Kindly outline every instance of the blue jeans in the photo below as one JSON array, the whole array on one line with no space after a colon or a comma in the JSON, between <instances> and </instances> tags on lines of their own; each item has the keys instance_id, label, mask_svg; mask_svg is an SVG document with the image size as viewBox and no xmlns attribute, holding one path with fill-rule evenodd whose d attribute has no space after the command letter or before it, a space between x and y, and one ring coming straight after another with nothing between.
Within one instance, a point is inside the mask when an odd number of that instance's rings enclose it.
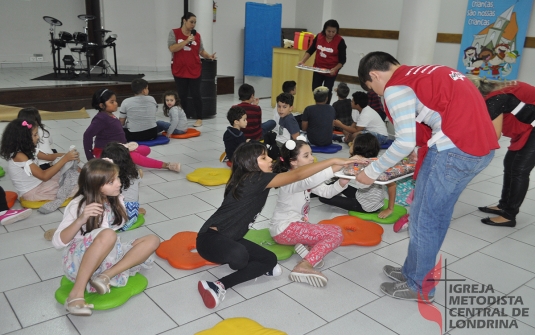
<instances>
[{"instance_id":1,"label":"blue jeans","mask_svg":"<svg viewBox=\"0 0 535 335\"><path fill-rule=\"evenodd\" d=\"M158 120L160 121L156 121L157 127L157 132L159 133L163 131L167 131L169 128L171 124L169 122ZM173 134L182 134L187 133L184 131L180 131L182 130L175 129L173 132Z\"/></svg>"},{"instance_id":2,"label":"blue jeans","mask_svg":"<svg viewBox=\"0 0 535 335\"><path fill-rule=\"evenodd\" d=\"M424 279L434 268L437 256L449 227L454 207L461 193L472 179L489 164L494 155L494 150L485 156L480 157L467 154L456 148L440 151L436 150L436 146L431 146L423 162L416 181L415 196L410 210L409 225L409 233L410 239L407 257L402 268L402 273L406 277L409 289L422 292L422 283ZM434 295L434 288L427 294Z\"/></svg>"},{"instance_id":3,"label":"blue jeans","mask_svg":"<svg viewBox=\"0 0 535 335\"><path fill-rule=\"evenodd\" d=\"M261 125L262 131L262 137L264 137L266 133L270 132L271 131L276 127L276 122L273 120L269 120L265 122L264 121Z\"/></svg>"},{"instance_id":4,"label":"blue jeans","mask_svg":"<svg viewBox=\"0 0 535 335\"><path fill-rule=\"evenodd\" d=\"M388 142L389 141L389 137L378 133L376 132L365 130L364 130L360 132L363 133L369 133L376 137L379 142L380 145L382 145Z\"/></svg>"}]
</instances>

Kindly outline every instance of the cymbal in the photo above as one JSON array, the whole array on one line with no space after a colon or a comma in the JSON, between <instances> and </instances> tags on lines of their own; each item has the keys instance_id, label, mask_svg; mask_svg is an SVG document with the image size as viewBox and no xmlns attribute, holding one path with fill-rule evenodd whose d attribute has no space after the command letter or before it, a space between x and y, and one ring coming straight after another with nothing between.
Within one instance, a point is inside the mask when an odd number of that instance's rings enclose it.
<instances>
[{"instance_id":1,"label":"cymbal","mask_svg":"<svg viewBox=\"0 0 535 335\"><path fill-rule=\"evenodd\" d=\"M95 30L95 32L100 33L107 33L112 32L112 31L104 29L99 29Z\"/></svg>"},{"instance_id":2,"label":"cymbal","mask_svg":"<svg viewBox=\"0 0 535 335\"><path fill-rule=\"evenodd\" d=\"M94 15L90 15L82 14L77 16L78 18L85 21L86 20L94 20L96 17Z\"/></svg>"},{"instance_id":3,"label":"cymbal","mask_svg":"<svg viewBox=\"0 0 535 335\"><path fill-rule=\"evenodd\" d=\"M54 26L62 26L62 22L52 17L48 16L43 16L44 21Z\"/></svg>"}]
</instances>

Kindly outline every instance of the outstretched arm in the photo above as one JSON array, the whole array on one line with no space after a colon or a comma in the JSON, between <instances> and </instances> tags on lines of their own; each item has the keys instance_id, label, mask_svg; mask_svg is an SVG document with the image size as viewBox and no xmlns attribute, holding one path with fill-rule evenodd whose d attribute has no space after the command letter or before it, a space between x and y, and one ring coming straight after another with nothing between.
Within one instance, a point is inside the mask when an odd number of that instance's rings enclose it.
<instances>
[{"instance_id":1,"label":"outstretched arm","mask_svg":"<svg viewBox=\"0 0 535 335\"><path fill-rule=\"evenodd\" d=\"M339 158L334 158L326 160L316 163L309 164L289 171L284 173L277 174L271 181L267 186L267 188L272 188L284 186L309 177L331 166L336 165L345 165L354 163L363 162L361 158L354 157L354 158L345 159Z\"/></svg>"}]
</instances>

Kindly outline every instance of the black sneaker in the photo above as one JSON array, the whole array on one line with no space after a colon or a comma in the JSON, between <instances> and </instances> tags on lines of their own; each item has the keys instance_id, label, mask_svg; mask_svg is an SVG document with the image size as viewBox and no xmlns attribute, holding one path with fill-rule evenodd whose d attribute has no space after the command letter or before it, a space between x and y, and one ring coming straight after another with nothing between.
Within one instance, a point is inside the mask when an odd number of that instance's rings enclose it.
<instances>
[{"instance_id":1,"label":"black sneaker","mask_svg":"<svg viewBox=\"0 0 535 335\"><path fill-rule=\"evenodd\" d=\"M198 290L201 296L206 307L211 309L217 307L222 300L223 302L225 295L226 291L223 284L220 281L212 282L202 280L198 282Z\"/></svg>"}]
</instances>

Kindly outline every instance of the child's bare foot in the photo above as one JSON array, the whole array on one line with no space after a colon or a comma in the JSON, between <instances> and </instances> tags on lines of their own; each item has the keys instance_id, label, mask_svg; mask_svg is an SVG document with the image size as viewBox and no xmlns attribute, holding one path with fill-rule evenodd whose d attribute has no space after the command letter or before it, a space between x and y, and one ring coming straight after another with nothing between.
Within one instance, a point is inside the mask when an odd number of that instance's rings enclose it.
<instances>
[{"instance_id":1,"label":"child's bare foot","mask_svg":"<svg viewBox=\"0 0 535 335\"><path fill-rule=\"evenodd\" d=\"M139 214L141 214L145 215L146 214L146 210L143 208L139 208L138 211Z\"/></svg>"},{"instance_id":2,"label":"child's bare foot","mask_svg":"<svg viewBox=\"0 0 535 335\"><path fill-rule=\"evenodd\" d=\"M138 174L140 179L141 178L142 180L143 176L143 170L142 169L138 169Z\"/></svg>"}]
</instances>

